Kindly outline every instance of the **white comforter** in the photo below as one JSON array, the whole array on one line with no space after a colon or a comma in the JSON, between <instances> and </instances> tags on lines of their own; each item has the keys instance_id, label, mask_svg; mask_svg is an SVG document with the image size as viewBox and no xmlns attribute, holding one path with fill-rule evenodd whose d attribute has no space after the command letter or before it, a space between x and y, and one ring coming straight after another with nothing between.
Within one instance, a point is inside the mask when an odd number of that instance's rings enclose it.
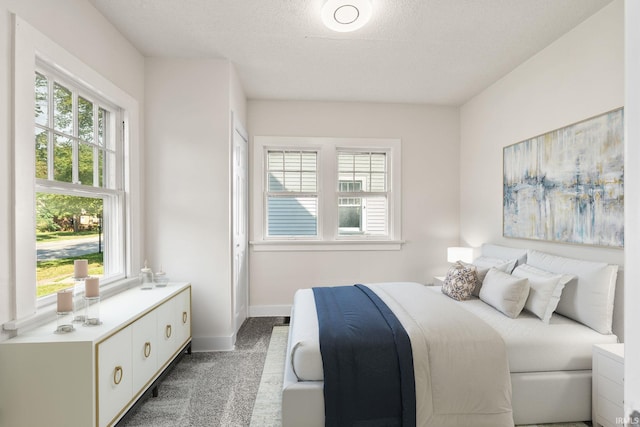
<instances>
[{"instance_id":1,"label":"white comforter","mask_svg":"<svg viewBox=\"0 0 640 427\"><path fill-rule=\"evenodd\" d=\"M394 312L410 336L413 351L418 425L432 427L460 426L465 425L494 427L513 426L511 406L511 385L507 354L503 340L494 330L472 314L456 305L454 301L442 294L430 292L422 285L409 283L368 284Z\"/></svg>"},{"instance_id":2,"label":"white comforter","mask_svg":"<svg viewBox=\"0 0 640 427\"><path fill-rule=\"evenodd\" d=\"M409 335L412 346L416 387L416 405L418 425L432 427L485 426L490 427L513 426L511 406L511 386L507 353L503 339L493 328L446 296L428 287L415 283L383 283L379 284L368 284L394 312ZM317 319L312 289L304 289L297 292L291 332L291 361L296 375L300 381L317 381L323 378L319 347Z\"/></svg>"}]
</instances>

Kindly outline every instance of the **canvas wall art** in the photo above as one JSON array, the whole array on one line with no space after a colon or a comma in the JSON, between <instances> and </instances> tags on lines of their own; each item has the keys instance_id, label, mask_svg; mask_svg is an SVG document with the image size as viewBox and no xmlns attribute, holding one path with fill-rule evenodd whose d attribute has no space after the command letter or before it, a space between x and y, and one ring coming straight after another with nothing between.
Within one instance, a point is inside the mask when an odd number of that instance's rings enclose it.
<instances>
[{"instance_id":1,"label":"canvas wall art","mask_svg":"<svg viewBox=\"0 0 640 427\"><path fill-rule=\"evenodd\" d=\"M503 148L503 233L505 237L533 239L569 243L615 247L624 247L624 170L623 109L619 109Z\"/></svg>"}]
</instances>

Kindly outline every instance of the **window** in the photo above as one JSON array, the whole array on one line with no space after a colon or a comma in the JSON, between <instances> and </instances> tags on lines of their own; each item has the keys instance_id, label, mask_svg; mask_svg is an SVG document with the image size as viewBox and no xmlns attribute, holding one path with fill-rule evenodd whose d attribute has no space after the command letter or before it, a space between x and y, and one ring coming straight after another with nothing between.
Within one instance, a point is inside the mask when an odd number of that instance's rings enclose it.
<instances>
[{"instance_id":1,"label":"window","mask_svg":"<svg viewBox=\"0 0 640 427\"><path fill-rule=\"evenodd\" d=\"M267 178L268 186L266 194L267 214L267 236L317 236L318 203L317 180L317 152L307 151L267 150Z\"/></svg>"},{"instance_id":2,"label":"window","mask_svg":"<svg viewBox=\"0 0 640 427\"><path fill-rule=\"evenodd\" d=\"M8 261L11 289L10 314L2 319L4 330L13 331L37 325L55 310L55 295L37 296L55 291L38 286L38 251L33 249L42 242L36 242L36 212L40 221L56 223L67 205L75 206L71 215L66 215L69 230L75 228L99 236L97 256L103 259L88 273L102 276L101 284L113 283L108 292L117 292L130 284L125 278L141 265L142 243L141 175L138 168L132 166L140 163L140 104L135 98L17 16L13 18L13 51L21 54L13 56L12 85L12 161L11 170L13 199L10 244L13 256ZM50 279L51 286L57 286L72 274L72 268L65 273ZM55 256L51 264L69 262L66 256ZM66 197L57 199L58 204L51 202L59 195Z\"/></svg>"},{"instance_id":3,"label":"window","mask_svg":"<svg viewBox=\"0 0 640 427\"><path fill-rule=\"evenodd\" d=\"M34 83L35 93L35 121L34 126L35 144L36 248L37 252L36 297L43 297L73 285L73 259L88 258L90 274L106 280L124 277L124 251L123 226L124 210L122 137L118 123L122 123L120 109L42 63L36 67Z\"/></svg>"},{"instance_id":4,"label":"window","mask_svg":"<svg viewBox=\"0 0 640 427\"><path fill-rule=\"evenodd\" d=\"M354 235L387 236L389 194L387 190L387 152L339 151L338 156L338 208L339 212L338 231L339 235Z\"/></svg>"},{"instance_id":5,"label":"window","mask_svg":"<svg viewBox=\"0 0 640 427\"><path fill-rule=\"evenodd\" d=\"M254 137L254 164L261 169L254 176L254 235L252 241L256 250L278 250L290 245L302 248L336 247L361 249L360 243L373 250L376 246L386 249L392 244L399 248L400 238L400 140L390 139L304 138L281 137Z\"/></svg>"}]
</instances>

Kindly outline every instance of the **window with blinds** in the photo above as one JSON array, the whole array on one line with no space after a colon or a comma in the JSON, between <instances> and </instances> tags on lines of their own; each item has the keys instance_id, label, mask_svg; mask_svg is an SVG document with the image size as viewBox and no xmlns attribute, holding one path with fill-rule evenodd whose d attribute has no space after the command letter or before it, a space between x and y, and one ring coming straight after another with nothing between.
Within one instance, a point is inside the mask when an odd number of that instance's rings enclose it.
<instances>
[{"instance_id":1,"label":"window with blinds","mask_svg":"<svg viewBox=\"0 0 640 427\"><path fill-rule=\"evenodd\" d=\"M388 193L387 154L383 152L362 152L341 151L337 152L338 175L338 235L362 235L383 236L388 234L387 226L388 222Z\"/></svg>"},{"instance_id":2,"label":"window with blinds","mask_svg":"<svg viewBox=\"0 0 640 427\"><path fill-rule=\"evenodd\" d=\"M294 237L316 237L318 233L318 172L317 161L318 153L314 151L267 150L266 160L267 164L266 219L267 236Z\"/></svg>"},{"instance_id":3,"label":"window with blinds","mask_svg":"<svg viewBox=\"0 0 640 427\"><path fill-rule=\"evenodd\" d=\"M388 138L283 137L273 136L255 136L254 141L254 161L259 170L254 176L253 245L256 250L365 250L398 250L401 246L401 140Z\"/></svg>"}]
</instances>

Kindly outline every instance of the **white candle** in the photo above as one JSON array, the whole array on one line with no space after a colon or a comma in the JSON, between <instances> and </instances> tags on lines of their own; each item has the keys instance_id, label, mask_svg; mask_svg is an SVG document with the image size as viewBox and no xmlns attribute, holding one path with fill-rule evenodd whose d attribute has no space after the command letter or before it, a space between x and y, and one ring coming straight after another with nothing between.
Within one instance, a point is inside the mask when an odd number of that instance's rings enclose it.
<instances>
[{"instance_id":1,"label":"white candle","mask_svg":"<svg viewBox=\"0 0 640 427\"><path fill-rule=\"evenodd\" d=\"M70 290L65 290L57 293L57 312L69 312L73 311L73 292Z\"/></svg>"},{"instance_id":2,"label":"white candle","mask_svg":"<svg viewBox=\"0 0 640 427\"><path fill-rule=\"evenodd\" d=\"M84 259L80 259L78 260L74 260L74 277L77 278L84 278L88 276L88 260Z\"/></svg>"},{"instance_id":3,"label":"white candle","mask_svg":"<svg viewBox=\"0 0 640 427\"><path fill-rule=\"evenodd\" d=\"M90 298L94 298L99 296L99 278L97 277L89 277L85 279L85 297Z\"/></svg>"}]
</instances>

